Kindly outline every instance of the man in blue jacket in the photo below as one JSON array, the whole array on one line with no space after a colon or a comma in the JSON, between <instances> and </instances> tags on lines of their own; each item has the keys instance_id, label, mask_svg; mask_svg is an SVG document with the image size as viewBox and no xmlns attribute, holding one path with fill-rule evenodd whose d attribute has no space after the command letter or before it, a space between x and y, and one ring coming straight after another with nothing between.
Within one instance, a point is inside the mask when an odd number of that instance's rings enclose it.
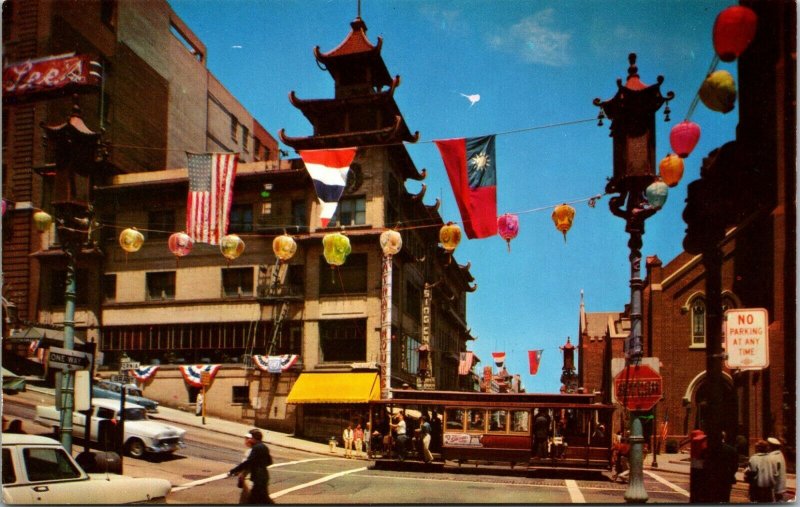
<instances>
[{"instance_id":1,"label":"man in blue jacket","mask_svg":"<svg viewBox=\"0 0 800 507\"><path fill-rule=\"evenodd\" d=\"M245 435L246 441L246 445L251 449L247 459L229 471L229 475L235 475L244 471L248 471L253 484L248 501L249 504L269 504L273 503L269 497L268 492L268 485L269 479L267 467L271 465L272 461L268 448L263 442L263 436L260 430L256 429L252 429Z\"/></svg>"}]
</instances>

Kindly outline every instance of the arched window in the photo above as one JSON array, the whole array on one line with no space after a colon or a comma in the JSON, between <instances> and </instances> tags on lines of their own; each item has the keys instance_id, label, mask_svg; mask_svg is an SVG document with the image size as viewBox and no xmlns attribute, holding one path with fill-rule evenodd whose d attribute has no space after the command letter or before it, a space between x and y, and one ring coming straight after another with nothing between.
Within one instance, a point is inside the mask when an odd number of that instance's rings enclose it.
<instances>
[{"instance_id":1,"label":"arched window","mask_svg":"<svg viewBox=\"0 0 800 507\"><path fill-rule=\"evenodd\" d=\"M704 297L696 297L691 303L690 307L691 313L691 322L692 336L691 347L703 347L706 343L706 303Z\"/></svg>"}]
</instances>

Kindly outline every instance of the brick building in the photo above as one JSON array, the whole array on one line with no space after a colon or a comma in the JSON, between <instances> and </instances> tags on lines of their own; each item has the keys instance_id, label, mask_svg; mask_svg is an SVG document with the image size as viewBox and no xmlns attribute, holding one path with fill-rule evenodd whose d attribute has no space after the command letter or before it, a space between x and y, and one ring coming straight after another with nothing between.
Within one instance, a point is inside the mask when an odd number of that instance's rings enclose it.
<instances>
[{"instance_id":1,"label":"brick building","mask_svg":"<svg viewBox=\"0 0 800 507\"><path fill-rule=\"evenodd\" d=\"M769 315L769 368L757 371L723 369L723 402L729 409L722 425L729 436L743 435L750 442L770 436L779 436L794 450L796 422L796 261L796 177L795 166L796 14L793 6L779 2L741 2L756 11L759 21L757 35L748 50L739 57L739 124L735 140L709 153L703 161L704 170L721 170L728 182L715 189L718 198L705 206L725 206L728 225L720 245L722 255L720 269L722 310L737 308L765 308ZM655 255L647 257L643 297L643 325L644 357L658 357L666 393L656 412L658 420L669 419L669 435L683 439L692 429L704 426L708 396L706 391L707 275L702 256L683 252L665 264ZM608 393L611 388L610 358L624 357L622 344L629 334L627 313L586 313L582 299L580 313L580 374L583 387Z\"/></svg>"}]
</instances>

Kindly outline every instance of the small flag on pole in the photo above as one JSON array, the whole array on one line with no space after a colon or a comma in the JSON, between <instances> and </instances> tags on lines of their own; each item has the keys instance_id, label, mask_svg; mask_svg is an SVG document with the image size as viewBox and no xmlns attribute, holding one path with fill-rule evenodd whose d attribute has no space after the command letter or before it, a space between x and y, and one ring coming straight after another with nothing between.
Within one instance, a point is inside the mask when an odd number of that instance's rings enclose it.
<instances>
[{"instance_id":1,"label":"small flag on pole","mask_svg":"<svg viewBox=\"0 0 800 507\"><path fill-rule=\"evenodd\" d=\"M665 442L666 439L668 434L668 415L667 415L662 423L661 433L660 438L661 436L661 442Z\"/></svg>"},{"instance_id":2,"label":"small flag on pole","mask_svg":"<svg viewBox=\"0 0 800 507\"><path fill-rule=\"evenodd\" d=\"M504 352L492 352L492 356L495 363L498 368L502 367L505 361L506 357L506 353Z\"/></svg>"},{"instance_id":3,"label":"small flag on pole","mask_svg":"<svg viewBox=\"0 0 800 507\"><path fill-rule=\"evenodd\" d=\"M229 216L233 195L233 186L238 164L238 153L212 153L196 154L187 152L189 183L189 191L187 201L186 230L194 242L218 245L221 237L227 234L229 222Z\"/></svg>"},{"instance_id":4,"label":"small flag on pole","mask_svg":"<svg viewBox=\"0 0 800 507\"><path fill-rule=\"evenodd\" d=\"M473 352L461 352L460 357L458 373L460 375L468 375L472 367L473 357Z\"/></svg>"},{"instance_id":5,"label":"small flag on pole","mask_svg":"<svg viewBox=\"0 0 800 507\"><path fill-rule=\"evenodd\" d=\"M532 350L528 352L529 356L530 368L530 374L534 375L538 372L538 368L542 357L543 350Z\"/></svg>"},{"instance_id":6,"label":"small flag on pole","mask_svg":"<svg viewBox=\"0 0 800 507\"><path fill-rule=\"evenodd\" d=\"M313 182L321 209L320 216L322 227L327 227L330 220L335 213L339 201L345 189L349 168L357 152L357 148L347 148L343 149L319 150L306 150L298 151Z\"/></svg>"}]
</instances>

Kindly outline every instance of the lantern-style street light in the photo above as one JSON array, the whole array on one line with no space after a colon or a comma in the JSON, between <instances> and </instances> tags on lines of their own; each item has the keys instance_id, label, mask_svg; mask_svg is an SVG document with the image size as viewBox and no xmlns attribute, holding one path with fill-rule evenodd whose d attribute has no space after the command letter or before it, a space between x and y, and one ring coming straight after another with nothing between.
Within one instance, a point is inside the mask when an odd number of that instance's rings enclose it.
<instances>
[{"instance_id":1,"label":"lantern-style street light","mask_svg":"<svg viewBox=\"0 0 800 507\"><path fill-rule=\"evenodd\" d=\"M658 75L657 84L648 86L640 81L636 64L636 54L630 53L629 58L628 78L624 86L621 79L617 80L618 92L609 100L594 99L594 104L601 108L600 118L607 117L611 120L611 136L613 140L613 174L606 187L606 192L620 194L610 199L610 212L626 220L626 231L631 235L629 240L631 272L631 302L630 309L631 331L626 344L626 365L639 365L642 358L642 296L643 282L640 271L642 238L645 220L659 210L645 198L645 190L656 181L655 136L655 113L664 103L674 98L674 92L661 95L660 86L664 78ZM626 502L641 503L648 501L643 479L643 439L641 421L633 413L631 419L630 483L624 495ZM661 194L665 188L665 184L656 194ZM668 120L669 107L665 111Z\"/></svg>"},{"instance_id":2,"label":"lantern-style street light","mask_svg":"<svg viewBox=\"0 0 800 507\"><path fill-rule=\"evenodd\" d=\"M83 246L92 240L91 233L94 223L91 201L95 180L100 177L104 166L102 158L105 152L101 148L100 133L90 130L84 122L77 101L67 122L57 125L40 125L44 132L45 141L53 147L55 155L55 180L52 204L54 209L58 240L67 260L64 323L64 349L74 350L74 326L76 287L76 259ZM56 386L57 395L62 401L63 421L60 427L60 439L67 452L71 452L72 442L74 398L72 378L75 374L67 369L62 376L62 382Z\"/></svg>"}]
</instances>

